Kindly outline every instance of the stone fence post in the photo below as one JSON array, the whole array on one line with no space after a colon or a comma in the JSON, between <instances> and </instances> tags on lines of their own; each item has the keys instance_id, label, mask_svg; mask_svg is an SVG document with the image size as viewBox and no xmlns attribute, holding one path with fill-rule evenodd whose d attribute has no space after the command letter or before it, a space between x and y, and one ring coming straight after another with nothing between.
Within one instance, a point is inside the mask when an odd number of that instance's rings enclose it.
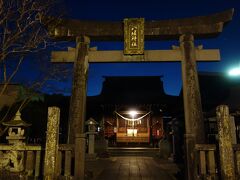
<instances>
[{"instance_id":1,"label":"stone fence post","mask_svg":"<svg viewBox=\"0 0 240 180\"><path fill-rule=\"evenodd\" d=\"M228 106L224 105L221 105L217 107L216 112L218 129L219 145L220 165L221 179L224 180L235 180L236 178L235 174L234 161L234 155L232 143L232 135L230 119L229 110Z\"/></svg>"}]
</instances>

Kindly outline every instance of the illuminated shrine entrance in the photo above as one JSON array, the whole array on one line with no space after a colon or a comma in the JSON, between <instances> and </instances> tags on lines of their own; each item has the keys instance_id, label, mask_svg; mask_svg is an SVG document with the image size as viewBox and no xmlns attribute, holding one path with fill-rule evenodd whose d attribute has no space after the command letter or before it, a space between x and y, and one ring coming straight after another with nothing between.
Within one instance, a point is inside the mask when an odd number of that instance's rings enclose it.
<instances>
[{"instance_id":1,"label":"illuminated shrine entrance","mask_svg":"<svg viewBox=\"0 0 240 180\"><path fill-rule=\"evenodd\" d=\"M138 144L142 143L146 144L146 143L150 145L150 142L153 146L157 147L157 143L163 136L163 123L162 118L159 114L157 118L153 112L142 111L138 111L136 110L137 113L133 119L130 114L128 113L132 111L125 111L125 115L124 112L118 111L120 112L115 112L115 114L112 118L111 123L105 123L105 137L107 137L111 139L111 137L115 137L116 139L115 138L116 143L138 143ZM108 125L113 124L114 128L111 133L111 127ZM153 142L154 139L157 142Z\"/></svg>"},{"instance_id":2,"label":"illuminated shrine entrance","mask_svg":"<svg viewBox=\"0 0 240 180\"><path fill-rule=\"evenodd\" d=\"M119 142L124 142L131 143L129 142L144 143L149 143L150 141L150 129L149 125L150 117L150 112L142 112L135 110L129 110L131 111L121 112L115 112L117 115L117 124L116 141Z\"/></svg>"},{"instance_id":3,"label":"illuminated shrine entrance","mask_svg":"<svg viewBox=\"0 0 240 180\"><path fill-rule=\"evenodd\" d=\"M173 118L174 112L179 106L175 103L180 101L178 96L168 95L164 91L162 76L104 76L104 79L101 93L99 95L93 96L89 99L88 103L94 105L87 108L90 113L88 113L87 118L94 117L95 119L99 119L100 125L103 127L104 137L107 138L110 146L119 146L128 144L129 145L140 146L142 145L150 147L158 147L158 143L163 135L164 129L167 130L167 123ZM99 113L92 114L94 111Z\"/></svg>"},{"instance_id":4,"label":"illuminated shrine entrance","mask_svg":"<svg viewBox=\"0 0 240 180\"><path fill-rule=\"evenodd\" d=\"M111 77L105 77L103 85L102 92L92 99L91 103L98 102L101 107L99 114L101 120L101 124L104 124L104 137L109 139L109 146L119 146L128 144L141 146L142 145L150 147L158 147L158 142L163 136L164 129L163 118L171 114L174 109L172 105L175 105L179 98L178 96L172 96L164 93L163 82L160 76L119 76ZM167 126L167 121L172 120L168 118L164 122Z\"/></svg>"},{"instance_id":5,"label":"illuminated shrine entrance","mask_svg":"<svg viewBox=\"0 0 240 180\"><path fill-rule=\"evenodd\" d=\"M127 136L130 137L137 137L137 133L138 129L137 128L135 129L131 129L127 128ZM118 137L118 136L117 135L117 137Z\"/></svg>"}]
</instances>

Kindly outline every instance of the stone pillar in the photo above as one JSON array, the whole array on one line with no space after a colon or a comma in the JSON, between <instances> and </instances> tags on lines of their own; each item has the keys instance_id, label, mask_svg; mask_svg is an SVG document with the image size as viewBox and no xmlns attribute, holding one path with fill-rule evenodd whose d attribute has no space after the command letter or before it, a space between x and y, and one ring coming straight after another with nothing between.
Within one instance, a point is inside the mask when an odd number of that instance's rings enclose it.
<instances>
[{"instance_id":1,"label":"stone pillar","mask_svg":"<svg viewBox=\"0 0 240 180\"><path fill-rule=\"evenodd\" d=\"M236 179L235 175L234 160L234 154L233 150L232 141L231 127L229 111L228 106L224 105L220 105L222 106L218 106L216 110L217 120L218 129L219 145L220 165L221 175L221 179L226 180L234 180Z\"/></svg>"},{"instance_id":2,"label":"stone pillar","mask_svg":"<svg viewBox=\"0 0 240 180\"><path fill-rule=\"evenodd\" d=\"M89 135L89 139L88 144L89 142L88 150L88 154L91 156L95 156L95 134L97 133L93 132L89 132L88 135Z\"/></svg>"},{"instance_id":3,"label":"stone pillar","mask_svg":"<svg viewBox=\"0 0 240 180\"><path fill-rule=\"evenodd\" d=\"M68 141L69 144L74 144L75 140L75 135L80 133L80 134L84 132L84 124L86 113L86 103L87 83L88 61L87 57L89 45L90 42L88 38L84 36L85 37L77 37L76 40L76 57L77 57L74 63L74 71L73 78L72 93L70 106L69 117Z\"/></svg>"},{"instance_id":4,"label":"stone pillar","mask_svg":"<svg viewBox=\"0 0 240 180\"><path fill-rule=\"evenodd\" d=\"M86 142L85 144L84 125L86 113L86 103L87 83L88 61L87 57L88 53L89 44L90 42L88 38L84 36L76 38L76 59L74 63L74 72L73 79L72 92L69 116L69 121L68 144L75 144L75 153L74 178L78 180L84 178L85 160L85 148Z\"/></svg>"},{"instance_id":5,"label":"stone pillar","mask_svg":"<svg viewBox=\"0 0 240 180\"><path fill-rule=\"evenodd\" d=\"M88 158L91 159L95 159L96 156L95 151L95 138L96 130L96 126L98 123L92 118L91 118L85 123L88 127L88 133L87 131L88 137Z\"/></svg>"},{"instance_id":6,"label":"stone pillar","mask_svg":"<svg viewBox=\"0 0 240 180\"><path fill-rule=\"evenodd\" d=\"M65 152L65 160L64 171L64 175L66 178L66 179L70 177L71 175L71 164L72 152L68 150L66 151Z\"/></svg>"},{"instance_id":7,"label":"stone pillar","mask_svg":"<svg viewBox=\"0 0 240 180\"><path fill-rule=\"evenodd\" d=\"M57 176L61 175L62 171L62 154L63 152L62 151L58 151L57 160L57 169L56 170Z\"/></svg>"},{"instance_id":8,"label":"stone pillar","mask_svg":"<svg viewBox=\"0 0 240 180\"><path fill-rule=\"evenodd\" d=\"M95 148L95 134L97 133L93 132L89 132L87 133L88 135L88 152L87 159L90 160L94 160L96 159Z\"/></svg>"},{"instance_id":9,"label":"stone pillar","mask_svg":"<svg viewBox=\"0 0 240 180\"><path fill-rule=\"evenodd\" d=\"M48 110L48 121L47 126L46 145L45 149L44 168L44 179L47 180L51 180L56 179L56 167L57 163L58 147L59 126L60 114L60 109L56 107L49 107Z\"/></svg>"},{"instance_id":10,"label":"stone pillar","mask_svg":"<svg viewBox=\"0 0 240 180\"><path fill-rule=\"evenodd\" d=\"M28 176L32 176L33 174L35 159L34 152L32 151L27 151L27 155L26 162L25 171L26 171Z\"/></svg>"},{"instance_id":11,"label":"stone pillar","mask_svg":"<svg viewBox=\"0 0 240 180\"><path fill-rule=\"evenodd\" d=\"M41 151L37 151L36 154L35 169L34 179L38 179L39 175L40 175L40 171L41 157Z\"/></svg>"},{"instance_id":12,"label":"stone pillar","mask_svg":"<svg viewBox=\"0 0 240 180\"><path fill-rule=\"evenodd\" d=\"M236 131L235 120L234 116L230 116L230 123L231 127L232 139L232 144L237 144L237 138Z\"/></svg>"},{"instance_id":13,"label":"stone pillar","mask_svg":"<svg viewBox=\"0 0 240 180\"><path fill-rule=\"evenodd\" d=\"M194 153L195 143L204 143L205 136L204 131L204 124L202 112L201 99L199 87L198 77L196 63L196 56L195 52L194 39L193 35L184 34L180 38L180 48L182 55L182 59L183 59L181 63L182 67L183 94L184 105L185 125L185 151L187 170L187 179L190 180L194 179L195 169L193 169L194 165Z\"/></svg>"},{"instance_id":14,"label":"stone pillar","mask_svg":"<svg viewBox=\"0 0 240 180\"><path fill-rule=\"evenodd\" d=\"M84 180L85 163L85 155L86 141L85 134L79 134L81 133L77 134L76 133L75 140L75 152L74 175L74 180Z\"/></svg>"}]
</instances>

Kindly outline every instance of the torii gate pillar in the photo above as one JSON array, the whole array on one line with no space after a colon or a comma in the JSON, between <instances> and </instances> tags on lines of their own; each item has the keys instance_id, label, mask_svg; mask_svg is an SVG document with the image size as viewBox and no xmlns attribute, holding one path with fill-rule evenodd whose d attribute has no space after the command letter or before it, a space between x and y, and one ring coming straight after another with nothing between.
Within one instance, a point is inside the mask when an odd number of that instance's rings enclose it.
<instances>
[{"instance_id":1,"label":"torii gate pillar","mask_svg":"<svg viewBox=\"0 0 240 180\"><path fill-rule=\"evenodd\" d=\"M68 141L69 144L74 144L75 153L74 170L74 177L76 180L80 180L84 179L85 159L85 143L86 145L85 138L84 129L86 113L86 102L87 84L88 62L87 58L89 45L90 41L86 36L76 37L76 47L75 56L76 58L74 62L74 71L73 78L72 93L70 106L69 117Z\"/></svg>"},{"instance_id":2,"label":"torii gate pillar","mask_svg":"<svg viewBox=\"0 0 240 180\"><path fill-rule=\"evenodd\" d=\"M180 37L180 48L182 55L183 60L181 61L182 66L182 70L183 92L184 107L185 123L185 150L187 170L186 174L188 180L194 180L195 169L194 161L195 163L194 155L195 143L204 143L205 138L204 127L203 115L202 113L201 98L199 89L199 85L197 72L196 61L196 53L194 43L194 39L193 35L186 34L181 36Z\"/></svg>"}]
</instances>

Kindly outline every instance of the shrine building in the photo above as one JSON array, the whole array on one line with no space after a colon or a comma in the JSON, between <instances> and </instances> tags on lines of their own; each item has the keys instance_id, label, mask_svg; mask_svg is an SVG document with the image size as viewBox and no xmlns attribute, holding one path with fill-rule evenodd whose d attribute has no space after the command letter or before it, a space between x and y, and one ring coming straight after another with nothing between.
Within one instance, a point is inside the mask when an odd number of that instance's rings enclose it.
<instances>
[{"instance_id":1,"label":"shrine building","mask_svg":"<svg viewBox=\"0 0 240 180\"><path fill-rule=\"evenodd\" d=\"M160 76L130 76L122 77L116 76L118 77L104 77L105 79L100 95L89 97L87 102L90 114L87 116L93 116L100 124L106 138L108 138L115 143L156 143L167 131L166 127L167 123L173 119L179 102L179 96L168 95L164 92L163 83Z\"/></svg>"}]
</instances>

